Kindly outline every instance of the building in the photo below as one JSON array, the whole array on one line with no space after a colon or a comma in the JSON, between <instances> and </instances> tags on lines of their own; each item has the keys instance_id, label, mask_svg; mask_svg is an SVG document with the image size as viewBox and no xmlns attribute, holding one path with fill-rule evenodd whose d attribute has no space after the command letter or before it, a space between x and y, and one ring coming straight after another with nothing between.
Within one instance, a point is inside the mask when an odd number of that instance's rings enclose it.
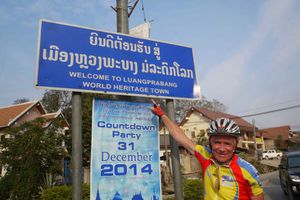
<instances>
[{"instance_id":1,"label":"building","mask_svg":"<svg viewBox=\"0 0 300 200\"><path fill-rule=\"evenodd\" d=\"M285 126L275 127L263 129L259 130L259 135L260 135L264 138L265 148L268 149L275 149L288 150L289 142L293 134L291 130L290 126L286 125Z\"/></svg>"},{"instance_id":2,"label":"building","mask_svg":"<svg viewBox=\"0 0 300 200\"><path fill-rule=\"evenodd\" d=\"M288 151L291 151L300 150L300 131L293 131L292 137L289 141Z\"/></svg>"},{"instance_id":3,"label":"building","mask_svg":"<svg viewBox=\"0 0 300 200\"><path fill-rule=\"evenodd\" d=\"M59 131L60 133L65 135L67 130L69 129L69 124L68 124L60 110L58 112L52 113L47 113L47 112L39 101L34 101L30 102L27 102L19 104L2 107L0 109L0 141L5 139L4 130L10 127L18 126L24 122L33 120L40 117L51 120L52 119L62 119L61 128ZM69 159L66 158L63 163L64 167L64 179L68 179L69 177ZM4 175L6 173L5 168L4 166L0 166L0 177ZM46 124L44 125L46 126L50 126L50 123ZM64 142L62 145L65 146Z\"/></svg>"},{"instance_id":4,"label":"building","mask_svg":"<svg viewBox=\"0 0 300 200\"><path fill-rule=\"evenodd\" d=\"M254 153L255 141L258 149L265 150L263 137L262 136L256 137L256 140L254 140L254 135L258 129L251 124L240 117L225 113L221 112L217 112L208 110L204 108L198 108L192 107L187 113L179 125L183 130L186 135L195 142L200 141L204 142L208 140L207 134L207 130L209 127L211 121L221 117L229 118L234 120L238 125L242 134L242 136L239 141L238 148L241 151L246 151L249 153ZM183 147L179 147L180 154L181 164L183 168L183 174L187 176L193 176L197 174L201 170L198 162L195 157L187 152ZM160 128L161 150L161 156L167 159L166 154L168 146L163 143L169 144L165 136L169 134L165 127ZM168 165L169 162L165 162L164 165Z\"/></svg>"}]
</instances>

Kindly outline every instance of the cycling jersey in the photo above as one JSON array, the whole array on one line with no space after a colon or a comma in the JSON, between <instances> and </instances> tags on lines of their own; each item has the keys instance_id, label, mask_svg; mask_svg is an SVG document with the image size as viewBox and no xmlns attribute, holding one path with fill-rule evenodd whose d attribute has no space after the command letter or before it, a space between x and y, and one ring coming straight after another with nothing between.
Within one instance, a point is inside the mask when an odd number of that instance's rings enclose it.
<instances>
[{"instance_id":1,"label":"cycling jersey","mask_svg":"<svg viewBox=\"0 0 300 200\"><path fill-rule=\"evenodd\" d=\"M250 199L250 197L258 195L263 192L261 183L259 179L257 170L249 163L241 158L234 154L232 159L230 163L223 165L219 165L212 157L211 150L200 145L197 145L195 149L195 154L200 163L202 167L202 171L204 190L204 199L207 200L221 199L224 200L246 200Z\"/></svg>"}]
</instances>

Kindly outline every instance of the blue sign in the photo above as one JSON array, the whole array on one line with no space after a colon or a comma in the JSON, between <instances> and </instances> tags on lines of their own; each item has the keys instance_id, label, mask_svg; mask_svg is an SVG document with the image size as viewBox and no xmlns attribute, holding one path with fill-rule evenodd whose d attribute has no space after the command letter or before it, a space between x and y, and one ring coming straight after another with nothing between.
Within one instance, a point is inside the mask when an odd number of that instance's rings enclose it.
<instances>
[{"instance_id":1,"label":"blue sign","mask_svg":"<svg viewBox=\"0 0 300 200\"><path fill-rule=\"evenodd\" d=\"M91 187L90 200L111 199L121 199L125 200L140 199L148 199L157 200L161 199L161 191L159 163L158 118L149 109L152 105L148 103L137 103L117 101L94 99L93 110L92 134L91 179Z\"/></svg>"},{"instance_id":2,"label":"blue sign","mask_svg":"<svg viewBox=\"0 0 300 200\"><path fill-rule=\"evenodd\" d=\"M36 86L40 88L103 93L118 94L136 96L164 97L179 98L200 98L200 88L197 82L194 64L192 48L151 40L133 37L127 35L100 31L98 30L42 20L40 23L39 43L37 67L36 82Z\"/></svg>"}]
</instances>

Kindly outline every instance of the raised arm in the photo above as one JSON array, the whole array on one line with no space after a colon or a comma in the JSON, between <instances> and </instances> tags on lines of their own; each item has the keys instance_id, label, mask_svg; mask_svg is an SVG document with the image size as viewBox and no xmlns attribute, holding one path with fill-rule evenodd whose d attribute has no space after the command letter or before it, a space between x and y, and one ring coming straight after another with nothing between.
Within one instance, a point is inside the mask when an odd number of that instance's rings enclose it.
<instances>
[{"instance_id":1,"label":"raised arm","mask_svg":"<svg viewBox=\"0 0 300 200\"><path fill-rule=\"evenodd\" d=\"M256 196L252 196L251 199L252 200L264 200L264 194L262 193Z\"/></svg>"},{"instance_id":2,"label":"raised arm","mask_svg":"<svg viewBox=\"0 0 300 200\"><path fill-rule=\"evenodd\" d=\"M172 137L180 144L184 146L190 153L194 154L194 152L196 144L186 136L182 129L174 122L168 117L158 104L153 100L154 105L151 109L153 113L160 117L167 128Z\"/></svg>"}]
</instances>

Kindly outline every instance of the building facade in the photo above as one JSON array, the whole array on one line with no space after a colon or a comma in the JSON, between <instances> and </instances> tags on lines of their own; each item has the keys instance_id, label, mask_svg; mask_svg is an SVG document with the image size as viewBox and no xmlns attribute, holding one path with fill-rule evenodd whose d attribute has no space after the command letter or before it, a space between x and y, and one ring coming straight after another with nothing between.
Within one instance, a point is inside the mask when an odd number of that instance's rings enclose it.
<instances>
[{"instance_id":1,"label":"building facade","mask_svg":"<svg viewBox=\"0 0 300 200\"><path fill-rule=\"evenodd\" d=\"M51 119L58 119L58 118L62 120L61 126L58 134L62 134L65 135L67 130L69 129L69 125L60 110L54 113L47 113L47 112L39 101L33 101L31 102L27 102L19 104L2 107L0 109L0 141L5 140L5 138L10 136L4 134L5 129L17 126L25 122L34 120L40 117L47 119L51 121ZM63 177L59 177L65 182L66 180L68 181L70 175L69 162L70 159L67 158L62 161L63 169ZM6 172L6 167L0 164L0 177L4 176ZM45 125L46 127L52 125L49 123ZM62 146L65 147L65 143L63 142ZM1 148L0 151L1 153Z\"/></svg>"},{"instance_id":2,"label":"building facade","mask_svg":"<svg viewBox=\"0 0 300 200\"><path fill-rule=\"evenodd\" d=\"M187 113L186 115L179 124L181 128L188 137L196 143L207 145L208 141L207 131L209 127L211 121L221 117L229 118L235 121L238 125L243 136L239 138L238 149L249 153L254 153L255 145L256 145L258 149L265 150L264 139L260 136L254 138L255 135L254 130L257 131L258 129L248 122L240 117L221 112L217 112L208 110L204 108L198 108L192 107ZM186 151L183 147L179 147L180 151L180 155L181 163L183 170L183 175L188 176L198 176L201 171L200 167L197 160L194 155L192 155ZM166 145L164 145L165 140L161 140L161 156L165 157L167 151ZM161 127L160 131L161 137L169 134L165 127ZM167 165L171 162L165 162L161 165ZM171 168L171 166L167 166L167 167Z\"/></svg>"}]
</instances>

